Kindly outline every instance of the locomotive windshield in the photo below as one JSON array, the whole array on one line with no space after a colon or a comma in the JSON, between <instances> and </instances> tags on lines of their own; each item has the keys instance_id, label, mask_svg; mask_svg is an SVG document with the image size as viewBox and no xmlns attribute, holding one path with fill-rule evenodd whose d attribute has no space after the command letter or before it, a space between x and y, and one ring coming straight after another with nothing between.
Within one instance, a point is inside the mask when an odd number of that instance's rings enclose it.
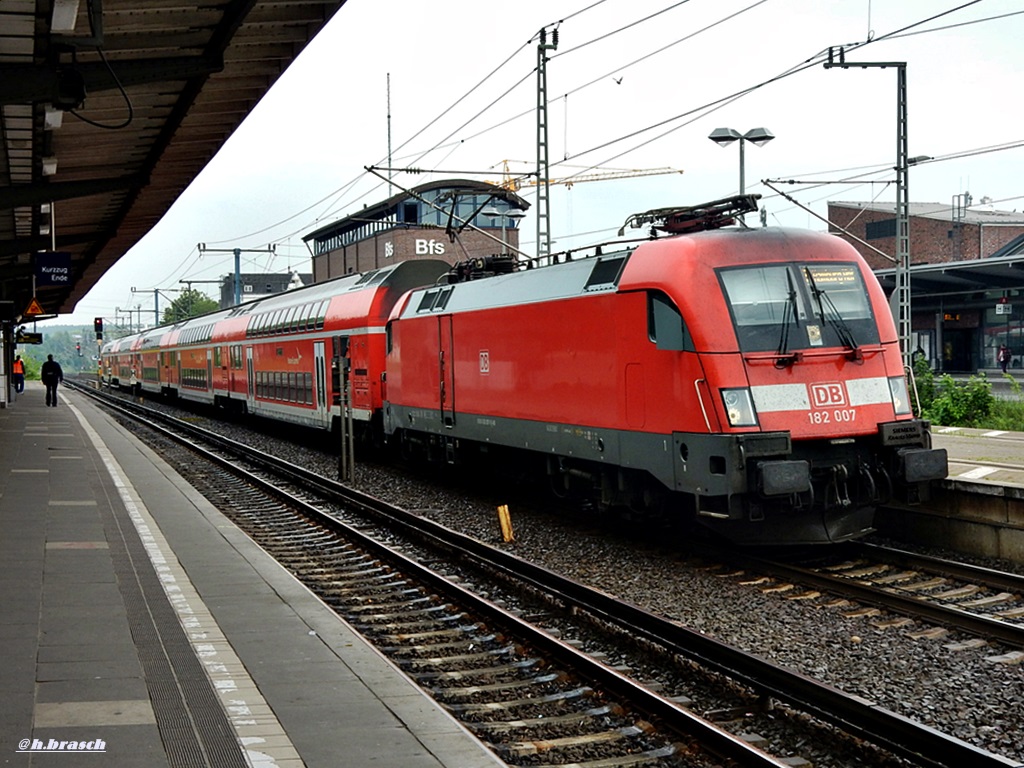
<instances>
[{"instance_id":1,"label":"locomotive windshield","mask_svg":"<svg viewBox=\"0 0 1024 768\"><path fill-rule=\"evenodd\" d=\"M847 263L788 263L720 269L719 276L742 351L775 351L784 354L790 350L836 346L856 349L857 345L878 343L879 339L867 292L859 271L855 265Z\"/></svg>"}]
</instances>

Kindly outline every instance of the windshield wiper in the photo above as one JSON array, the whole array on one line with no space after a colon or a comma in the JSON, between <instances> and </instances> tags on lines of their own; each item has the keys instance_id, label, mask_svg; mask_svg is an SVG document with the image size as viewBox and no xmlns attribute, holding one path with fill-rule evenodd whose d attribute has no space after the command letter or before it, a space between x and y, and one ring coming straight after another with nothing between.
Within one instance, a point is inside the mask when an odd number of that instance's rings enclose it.
<instances>
[{"instance_id":1,"label":"windshield wiper","mask_svg":"<svg viewBox=\"0 0 1024 768\"><path fill-rule=\"evenodd\" d=\"M862 354L851 330L830 298L824 290L817 287L813 276L809 268L805 267L804 271L814 299L818 307L819 315L824 321L834 329L842 345L847 347L851 350L850 355L851 360L858 361L864 359Z\"/></svg>"},{"instance_id":2,"label":"windshield wiper","mask_svg":"<svg viewBox=\"0 0 1024 768\"><path fill-rule=\"evenodd\" d=\"M799 353L789 354L789 338L790 326L797 323L796 289L794 285L791 272L787 268L786 273L789 289L783 313L779 343L777 349L778 356L775 362L776 368L783 368L793 364L798 361L800 357Z\"/></svg>"}]
</instances>

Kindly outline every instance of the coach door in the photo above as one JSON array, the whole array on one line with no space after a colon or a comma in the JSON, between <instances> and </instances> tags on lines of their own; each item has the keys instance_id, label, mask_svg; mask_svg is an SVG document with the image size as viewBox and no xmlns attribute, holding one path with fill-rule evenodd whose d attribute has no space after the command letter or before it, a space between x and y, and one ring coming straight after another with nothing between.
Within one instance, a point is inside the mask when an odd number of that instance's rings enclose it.
<instances>
[{"instance_id":1,"label":"coach door","mask_svg":"<svg viewBox=\"0 0 1024 768\"><path fill-rule=\"evenodd\" d=\"M325 343L317 340L314 344L314 400L317 414L321 423L326 423L328 410L326 378Z\"/></svg>"},{"instance_id":2,"label":"coach door","mask_svg":"<svg viewBox=\"0 0 1024 768\"><path fill-rule=\"evenodd\" d=\"M246 407L248 412L253 412L255 404L255 388L254 371L253 350L253 346L245 346L246 375Z\"/></svg>"},{"instance_id":3,"label":"coach door","mask_svg":"<svg viewBox=\"0 0 1024 768\"><path fill-rule=\"evenodd\" d=\"M439 399L442 424L447 428L455 427L455 390L453 344L453 326L452 315L438 316L439 328Z\"/></svg>"}]
</instances>

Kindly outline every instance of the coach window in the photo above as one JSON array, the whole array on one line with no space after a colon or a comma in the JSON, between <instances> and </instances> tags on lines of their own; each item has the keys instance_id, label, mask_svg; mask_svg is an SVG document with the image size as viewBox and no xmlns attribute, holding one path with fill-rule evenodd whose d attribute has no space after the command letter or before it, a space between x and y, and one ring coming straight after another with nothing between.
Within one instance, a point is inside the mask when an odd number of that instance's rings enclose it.
<instances>
[{"instance_id":1,"label":"coach window","mask_svg":"<svg viewBox=\"0 0 1024 768\"><path fill-rule=\"evenodd\" d=\"M299 331L311 330L312 328L310 321L313 305L306 303L300 308L300 312L298 326Z\"/></svg>"},{"instance_id":2,"label":"coach window","mask_svg":"<svg viewBox=\"0 0 1024 768\"><path fill-rule=\"evenodd\" d=\"M315 324L315 329L319 330L324 328L325 320L330 300L326 299L321 302L317 312Z\"/></svg>"},{"instance_id":3,"label":"coach window","mask_svg":"<svg viewBox=\"0 0 1024 768\"><path fill-rule=\"evenodd\" d=\"M649 337L651 341L655 342L657 349L672 351L695 351L695 347L682 316L679 310L668 296L661 292L653 291L648 293L648 321Z\"/></svg>"}]
</instances>

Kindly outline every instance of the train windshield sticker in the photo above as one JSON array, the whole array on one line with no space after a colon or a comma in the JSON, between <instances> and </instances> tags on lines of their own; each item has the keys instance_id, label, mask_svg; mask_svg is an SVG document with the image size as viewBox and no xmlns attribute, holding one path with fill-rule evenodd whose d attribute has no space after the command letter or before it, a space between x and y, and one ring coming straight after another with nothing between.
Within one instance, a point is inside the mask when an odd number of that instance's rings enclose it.
<instances>
[{"instance_id":1,"label":"train windshield sticker","mask_svg":"<svg viewBox=\"0 0 1024 768\"><path fill-rule=\"evenodd\" d=\"M785 354L804 348L827 347L855 348L861 345L878 343L879 338L866 288L856 265L837 263L788 263L721 269L719 274L741 348L744 352L775 351Z\"/></svg>"}]
</instances>

